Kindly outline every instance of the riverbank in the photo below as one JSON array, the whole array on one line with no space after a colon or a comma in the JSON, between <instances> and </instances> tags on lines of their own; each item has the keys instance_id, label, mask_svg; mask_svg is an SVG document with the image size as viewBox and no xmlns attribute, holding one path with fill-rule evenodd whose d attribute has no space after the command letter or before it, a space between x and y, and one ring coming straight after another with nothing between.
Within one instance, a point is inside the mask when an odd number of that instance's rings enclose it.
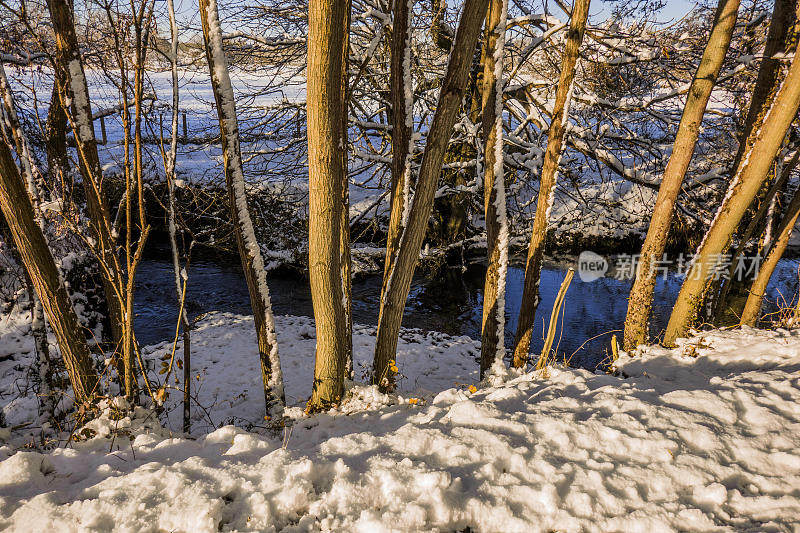
<instances>
[{"instance_id":1,"label":"riverbank","mask_svg":"<svg viewBox=\"0 0 800 533\"><path fill-rule=\"evenodd\" d=\"M699 531L720 530L793 531L800 518L800 378L800 331L748 329L704 332L673 350L648 346L636 357L621 356L614 376L556 365L541 372L507 376L479 385L455 363L476 347L465 340L404 333L398 363L403 374L441 389L384 396L368 387L356 386L340 409L307 419L300 408L290 409L291 424L275 434L253 421L248 432L242 420L251 416L249 390L258 380L255 351L244 336L247 317L218 313L207 318L195 334L197 361L207 367L201 381L217 400L216 408L239 414L233 422L191 440L162 426L145 410L117 421L114 408L89 426L92 437L46 453L24 450L14 443L0 444L0 528L10 530L135 530L206 531L432 531ZM278 323L288 387L307 392L310 382L292 369L313 361L313 329L307 320L284 318ZM370 330L359 329L354 341L357 355L369 351ZM164 345L148 349L148 359L160 356Z\"/></svg>"}]
</instances>

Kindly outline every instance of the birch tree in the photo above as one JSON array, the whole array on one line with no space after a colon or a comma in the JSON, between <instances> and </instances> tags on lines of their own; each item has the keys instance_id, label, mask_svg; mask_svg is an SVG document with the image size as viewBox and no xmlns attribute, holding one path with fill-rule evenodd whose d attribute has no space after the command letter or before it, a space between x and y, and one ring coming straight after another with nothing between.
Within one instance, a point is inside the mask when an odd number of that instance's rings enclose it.
<instances>
[{"instance_id":1,"label":"birch tree","mask_svg":"<svg viewBox=\"0 0 800 533\"><path fill-rule=\"evenodd\" d=\"M527 363L535 314L539 301L539 283L550 212L554 198L558 168L564 145L564 139L568 121L570 100L573 94L575 71L580 49L587 23L590 0L575 0L567 33L560 73L548 135L547 145L540 180L535 214L527 256L522 298L514 347L513 364L515 368L524 368Z\"/></svg>"},{"instance_id":2,"label":"birch tree","mask_svg":"<svg viewBox=\"0 0 800 533\"><path fill-rule=\"evenodd\" d=\"M285 401L282 376L276 335L263 257L254 233L254 229L247 205L235 101L226 59L222 44L222 35L217 4L216 0L200 0L199 5L206 53L219 121L225 173L231 213L238 249L247 283L253 312L258 344L267 416L280 418Z\"/></svg>"},{"instance_id":3,"label":"birch tree","mask_svg":"<svg viewBox=\"0 0 800 533\"><path fill-rule=\"evenodd\" d=\"M668 323L664 340L665 346L672 346L677 338L683 336L696 318L709 278L709 274L718 262L721 254L729 245L732 235L765 179L800 105L800 61L792 54L791 65L759 127L752 143L735 174L721 205L694 256L692 266L682 286Z\"/></svg>"},{"instance_id":4,"label":"birch tree","mask_svg":"<svg viewBox=\"0 0 800 533\"><path fill-rule=\"evenodd\" d=\"M399 332L406 301L431 213L435 193L449 139L465 94L469 69L482 24L485 18L488 0L466 0L451 51L445 75L440 90L437 107L431 123L417 181L414 198L410 206L407 221L400 237L395 263L386 282L387 287L381 300L375 354L373 364L373 382L383 390L391 389L394 381L394 374L389 363L395 358Z\"/></svg>"},{"instance_id":5,"label":"birch tree","mask_svg":"<svg viewBox=\"0 0 800 533\"><path fill-rule=\"evenodd\" d=\"M487 252L488 265L484 283L482 325L480 376L481 380L488 370L495 364L502 366L505 353L505 291L508 262L509 231L507 218L503 152L503 64L508 0L490 0L486 17L483 58L482 107L482 120L484 147L484 207L486 226Z\"/></svg>"},{"instance_id":6,"label":"birch tree","mask_svg":"<svg viewBox=\"0 0 800 533\"><path fill-rule=\"evenodd\" d=\"M317 338L314 378L311 398L308 404L309 411L320 411L339 403L344 393L344 379L347 365L348 335L346 317L349 313L345 292L347 283L342 274L343 247L350 245L341 223L347 180L345 159L342 155L347 145L346 71L350 2L346 0L312 0L309 4L309 24L307 82L307 129L309 152L309 271Z\"/></svg>"},{"instance_id":7,"label":"birch tree","mask_svg":"<svg viewBox=\"0 0 800 533\"><path fill-rule=\"evenodd\" d=\"M706 107L729 48L733 31L735 27L740 0L720 0L715 15L707 45L691 84L669 161L663 175L647 234L639 257L635 279L630 294L624 332L623 349L630 350L647 340L649 322L657 273L653 266L661 257L666 246L676 201L695 149Z\"/></svg>"},{"instance_id":8,"label":"birch tree","mask_svg":"<svg viewBox=\"0 0 800 533\"><path fill-rule=\"evenodd\" d=\"M36 223L34 211L25 185L7 144L0 141L0 204L25 268L29 276L57 340L77 403L87 402L96 393L97 377L92 365L89 348L82 329L41 229Z\"/></svg>"}]
</instances>

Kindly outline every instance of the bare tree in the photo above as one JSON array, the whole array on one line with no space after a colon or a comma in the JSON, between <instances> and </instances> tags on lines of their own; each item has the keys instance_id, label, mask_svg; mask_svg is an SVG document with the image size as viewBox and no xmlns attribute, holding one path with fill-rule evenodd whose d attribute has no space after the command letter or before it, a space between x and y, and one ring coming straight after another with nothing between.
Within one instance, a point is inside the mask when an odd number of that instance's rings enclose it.
<instances>
[{"instance_id":1,"label":"bare tree","mask_svg":"<svg viewBox=\"0 0 800 533\"><path fill-rule=\"evenodd\" d=\"M481 379L494 364L502 364L505 353L505 291L508 262L509 230L506 211L506 200L503 153L503 65L508 5L507 0L490 0L484 32L482 95L482 120L484 147L484 210L485 214L488 264L484 283L480 373Z\"/></svg>"},{"instance_id":2,"label":"bare tree","mask_svg":"<svg viewBox=\"0 0 800 533\"><path fill-rule=\"evenodd\" d=\"M95 392L97 377L92 366L89 348L67 292L41 230L35 221L35 214L27 191L9 148L4 142L0 142L0 204L25 268L38 295L58 343L67 370L77 403L82 403L91 399Z\"/></svg>"},{"instance_id":3,"label":"bare tree","mask_svg":"<svg viewBox=\"0 0 800 533\"><path fill-rule=\"evenodd\" d=\"M800 61L793 55L790 67L759 127L753 142L736 173L726 195L694 257L692 266L682 286L668 324L663 342L667 346L673 345L678 337L685 335L690 325L695 319L709 280L709 274L718 262L721 253L728 247L732 235L765 179L800 105Z\"/></svg>"},{"instance_id":4,"label":"bare tree","mask_svg":"<svg viewBox=\"0 0 800 533\"><path fill-rule=\"evenodd\" d=\"M179 37L174 4L174 0L167 0L167 4L171 38L169 54L172 95L170 139L169 151L163 154L163 143L158 143L161 149L164 162L168 199L167 211L169 236L173 267L176 293L176 300L179 308L183 306L188 275L186 269L187 265L181 265L177 234L176 194L175 189L179 110L178 55L179 43ZM191 427L191 326L185 311L181 315L181 323L183 342L183 432L188 433Z\"/></svg>"},{"instance_id":5,"label":"bare tree","mask_svg":"<svg viewBox=\"0 0 800 533\"><path fill-rule=\"evenodd\" d=\"M349 311L345 294L347 280L342 275L343 246L350 247L341 223L345 194L343 190L347 185L347 174L342 153L347 145L346 76L350 2L346 0L312 0L309 4L309 46L307 73L307 102L309 161L309 270L317 336L314 380L311 398L307 406L310 411L324 410L338 403L342 399L348 344L347 317Z\"/></svg>"},{"instance_id":6,"label":"bare tree","mask_svg":"<svg viewBox=\"0 0 800 533\"><path fill-rule=\"evenodd\" d=\"M693 78L669 162L664 173L648 230L639 259L634 283L630 293L623 342L624 349L630 350L647 340L649 321L657 273L653 266L663 255L668 237L676 200L694 152L706 107L727 53L736 22L740 0L721 0L718 5L708 41L699 66Z\"/></svg>"},{"instance_id":7,"label":"bare tree","mask_svg":"<svg viewBox=\"0 0 800 533\"><path fill-rule=\"evenodd\" d=\"M117 282L120 278L120 270L116 254L116 243L112 233L110 213L104 189L93 124L90 98L74 25L72 10L67 0L48 0L48 6L55 36L55 58L56 80L64 80L63 91L59 91L59 99L62 109L70 111L67 116L74 133L92 235L95 241L95 247L103 272L103 285L108 307L113 341L119 344L123 337L123 310L121 306L121 292Z\"/></svg>"},{"instance_id":8,"label":"bare tree","mask_svg":"<svg viewBox=\"0 0 800 533\"><path fill-rule=\"evenodd\" d=\"M247 205L235 101L226 59L222 44L222 34L216 0L200 0L199 4L207 59L218 114L226 179L231 213L239 252L249 291L251 305L253 310L259 351L267 415L275 419L281 417L285 400L277 341L263 257L254 233L254 229Z\"/></svg>"},{"instance_id":9,"label":"bare tree","mask_svg":"<svg viewBox=\"0 0 800 533\"><path fill-rule=\"evenodd\" d=\"M784 69L778 56L788 53L797 37L798 12L800 4L797 0L780 0L775 2L763 54L751 100L741 133L738 149L730 171L735 172L741 164L742 158L754 141L757 128L760 126L777 89L776 81L782 76ZM767 190L760 207L755 213L746 227L737 229L738 244L731 255L731 274L757 228L762 227L768 216L770 206L775 195L784 186L779 183L785 182L782 176L777 176L772 186ZM729 292L735 284L740 291L743 287L729 275L728 279L720 278L716 283L719 288L713 286L709 292L714 304L714 318L719 321L729 304ZM793 168L791 164L785 168Z\"/></svg>"},{"instance_id":10,"label":"bare tree","mask_svg":"<svg viewBox=\"0 0 800 533\"><path fill-rule=\"evenodd\" d=\"M735 282L738 286L741 280L734 279L741 258L752 237L760 226L769 226L768 214L778 195L786 186L800 156L800 148L796 147L789 154L776 164L780 169L778 178L774 181L765 195L759 207L744 230L737 234L738 243L730 257L730 265L726 276L721 276L723 284L716 298L714 317L717 323L723 320L726 312L730 311L735 315L738 323L741 313L741 307L738 307L738 311L733 309L733 302L729 301L729 293ZM758 250L760 256L763 250Z\"/></svg>"},{"instance_id":11,"label":"bare tree","mask_svg":"<svg viewBox=\"0 0 800 533\"><path fill-rule=\"evenodd\" d=\"M0 122L10 134L14 141L17 153L22 164L22 175L29 194L34 212L35 220L44 235L45 223L40 204L41 200L39 189L42 179L31 150L18 119L12 91L3 66L0 61L0 97L3 101L0 111ZM52 373L43 306L28 276L26 282L30 299L31 313L31 329L34 340L34 347L37 358L36 370L40 385L41 407L41 414L52 417L54 409L53 397L49 390L52 384Z\"/></svg>"},{"instance_id":12,"label":"bare tree","mask_svg":"<svg viewBox=\"0 0 800 533\"><path fill-rule=\"evenodd\" d=\"M800 214L800 189L794 195L784 214L777 231L777 236L759 269L757 275L750 288L740 321L744 325L755 326L759 316L767 286L778 263L785 251L791 235Z\"/></svg>"},{"instance_id":13,"label":"bare tree","mask_svg":"<svg viewBox=\"0 0 800 533\"><path fill-rule=\"evenodd\" d=\"M403 312L429 219L446 149L462 102L467 84L467 78L481 26L485 17L488 0L466 0L451 51L446 73L440 89L437 108L430 126L413 201L409 208L407 223L402 233L394 267L390 271L385 294L381 301L373 370L373 382L385 390L392 388L394 376L389 363L395 356Z\"/></svg>"},{"instance_id":14,"label":"bare tree","mask_svg":"<svg viewBox=\"0 0 800 533\"><path fill-rule=\"evenodd\" d=\"M558 167L562 156L565 133L569 115L569 105L572 98L576 64L587 23L590 0L575 0L573 8L563 56L553 112L548 133L547 146L540 181L535 214L527 257L522 299L515 340L513 366L521 369L527 364L535 314L539 301L539 282L551 207L555 190Z\"/></svg>"},{"instance_id":15,"label":"bare tree","mask_svg":"<svg viewBox=\"0 0 800 533\"><path fill-rule=\"evenodd\" d=\"M393 27L391 46L390 85L391 95L391 142L392 150L390 199L391 203L390 218L387 231L386 255L381 295L384 299L392 268L394 267L400 238L407 219L409 194L412 179L410 158L413 152L414 142L412 137L413 127L413 92L411 66L413 9L410 0L396 0L392 3Z\"/></svg>"}]
</instances>

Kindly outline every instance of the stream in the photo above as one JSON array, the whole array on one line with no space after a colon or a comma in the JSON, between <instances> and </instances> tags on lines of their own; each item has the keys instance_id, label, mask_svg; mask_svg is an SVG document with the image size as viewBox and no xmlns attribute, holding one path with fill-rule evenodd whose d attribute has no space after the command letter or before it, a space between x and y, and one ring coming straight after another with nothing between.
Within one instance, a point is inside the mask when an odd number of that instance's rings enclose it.
<instances>
[{"instance_id":1,"label":"stream","mask_svg":"<svg viewBox=\"0 0 800 533\"><path fill-rule=\"evenodd\" d=\"M572 366L593 369L609 355L611 332L622 329L627 308L627 299L632 281L605 277L589 282L582 281L577 272L567 292L562 312L563 318L554 342L559 359L568 358ZM458 267L448 268L433 277L416 277L412 285L402 326L480 338L482 295L485 267L474 263L465 269ZM144 346L174 338L177 312L172 264L166 260L148 259L143 261L137 274L135 305L137 338ZM190 267L186 305L190 318L213 310L251 315L247 286L239 265L197 262ZM308 280L299 275L267 275L275 315L314 316ZM554 262L546 262L541 276L540 289L541 300L537 310L531 352L540 352L554 301L567 269L575 264L575 258ZM353 319L355 323L376 325L381 276L375 274L356 277L353 281ZM650 332L655 335L663 332L682 280L677 274L657 278ZM767 311L776 309L775 302L785 296L788 302L796 294L799 260L783 259L773 275L764 306ZM506 347L512 347L522 295L524 267L511 265L508 274L506 301Z\"/></svg>"}]
</instances>

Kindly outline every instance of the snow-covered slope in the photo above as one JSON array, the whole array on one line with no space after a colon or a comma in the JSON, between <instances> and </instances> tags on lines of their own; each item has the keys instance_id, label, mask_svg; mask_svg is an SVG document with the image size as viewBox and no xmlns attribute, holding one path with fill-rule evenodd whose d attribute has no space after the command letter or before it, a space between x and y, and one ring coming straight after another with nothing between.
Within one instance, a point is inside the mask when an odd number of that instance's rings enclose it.
<instances>
[{"instance_id":1,"label":"snow-covered slope","mask_svg":"<svg viewBox=\"0 0 800 533\"><path fill-rule=\"evenodd\" d=\"M800 332L747 330L703 333L677 349L645 348L641 356L618 361L619 376L555 367L470 392L465 386L445 390L424 402L380 395L371 388L357 387L341 410L307 419L295 410L294 426L274 434L259 434L226 425L197 440L171 437L140 409L133 421L106 416L90 424L97 436L45 454L0 447L0 528L15 531L420 531L669 531L798 531L800 504ZM446 377L450 358L445 349L437 372ZM214 320L235 324L238 318L220 315ZM210 328L220 338L222 324Z\"/></svg>"}]
</instances>

